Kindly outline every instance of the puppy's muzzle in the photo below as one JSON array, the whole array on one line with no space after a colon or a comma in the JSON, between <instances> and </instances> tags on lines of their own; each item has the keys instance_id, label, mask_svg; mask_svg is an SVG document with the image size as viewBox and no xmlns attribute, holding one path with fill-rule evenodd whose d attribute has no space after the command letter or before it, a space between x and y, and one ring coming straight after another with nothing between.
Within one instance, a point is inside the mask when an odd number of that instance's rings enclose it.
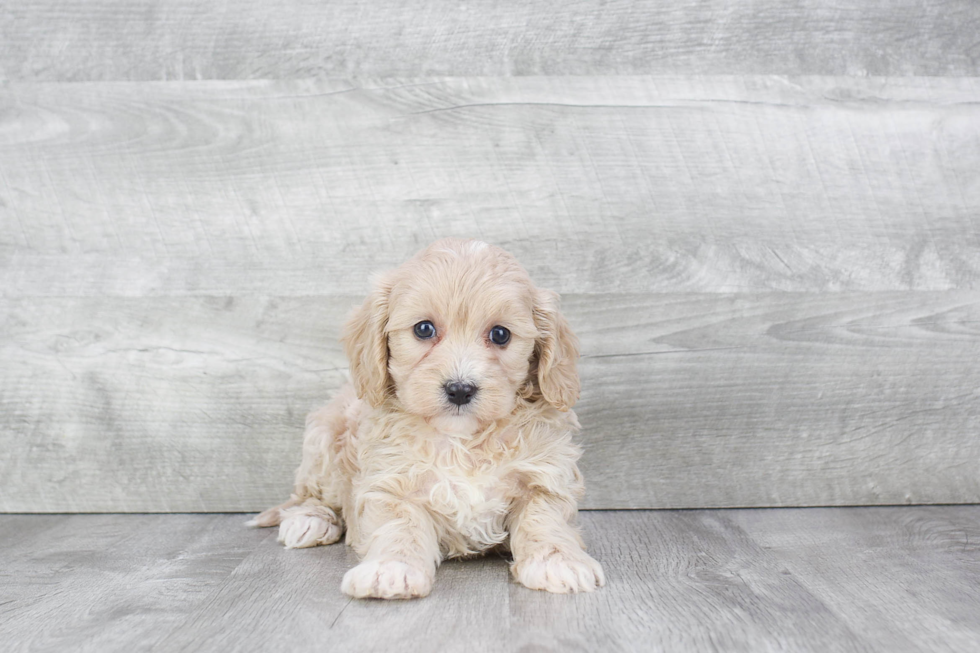
<instances>
[{"instance_id":1,"label":"puppy's muzzle","mask_svg":"<svg viewBox=\"0 0 980 653\"><path fill-rule=\"evenodd\" d=\"M456 381L450 381L444 387L445 392L449 401L457 406L461 406L469 403L478 390L477 386L468 383Z\"/></svg>"}]
</instances>

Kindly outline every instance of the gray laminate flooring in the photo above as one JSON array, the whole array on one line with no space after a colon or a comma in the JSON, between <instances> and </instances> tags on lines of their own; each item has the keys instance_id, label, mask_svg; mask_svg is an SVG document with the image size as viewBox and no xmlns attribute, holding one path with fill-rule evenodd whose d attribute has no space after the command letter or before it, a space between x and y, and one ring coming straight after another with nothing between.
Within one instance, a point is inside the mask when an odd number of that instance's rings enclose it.
<instances>
[{"instance_id":1,"label":"gray laminate flooring","mask_svg":"<svg viewBox=\"0 0 980 653\"><path fill-rule=\"evenodd\" d=\"M343 573L356 561L352 552L342 545L306 550L285 550L276 543L274 529L250 530L242 514L94 515L0 515L0 639L3 651L246 651L776 651L980 651L980 506L933 507L587 512L580 519L592 552L606 567L608 586L590 595L561 596L526 590L509 579L507 561L499 557L444 563L430 598L407 602L351 601L338 590Z\"/></svg>"}]
</instances>

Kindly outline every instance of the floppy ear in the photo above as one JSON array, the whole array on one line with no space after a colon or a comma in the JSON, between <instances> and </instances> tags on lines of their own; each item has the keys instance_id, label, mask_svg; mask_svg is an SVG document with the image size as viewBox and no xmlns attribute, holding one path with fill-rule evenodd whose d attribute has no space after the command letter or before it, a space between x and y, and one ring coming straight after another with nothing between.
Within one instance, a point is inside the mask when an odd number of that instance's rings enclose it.
<instances>
[{"instance_id":1,"label":"floppy ear","mask_svg":"<svg viewBox=\"0 0 980 653\"><path fill-rule=\"evenodd\" d=\"M357 395L373 406L380 406L389 394L390 378L388 371L388 354L387 335L385 330L388 320L388 302L392 284L387 277L378 277L373 282L373 288L362 305L352 313L345 326L342 340L349 363L351 376Z\"/></svg>"},{"instance_id":2,"label":"floppy ear","mask_svg":"<svg viewBox=\"0 0 980 653\"><path fill-rule=\"evenodd\" d=\"M559 296L551 290L535 290L534 321L540 334L535 347L537 363L537 380L541 394L545 401L562 411L568 411L578 400L580 392L580 382L575 363L579 357L578 339L571 330L566 320L559 310Z\"/></svg>"}]
</instances>

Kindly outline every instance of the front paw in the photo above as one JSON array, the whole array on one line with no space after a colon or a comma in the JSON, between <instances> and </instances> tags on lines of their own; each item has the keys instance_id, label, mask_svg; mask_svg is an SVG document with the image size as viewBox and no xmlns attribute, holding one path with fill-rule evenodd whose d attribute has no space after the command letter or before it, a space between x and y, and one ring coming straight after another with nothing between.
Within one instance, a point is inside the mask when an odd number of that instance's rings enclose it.
<instances>
[{"instance_id":1,"label":"front paw","mask_svg":"<svg viewBox=\"0 0 980 653\"><path fill-rule=\"evenodd\" d=\"M410 564L395 560L366 560L348 571L343 578L341 588L344 593L355 598L407 599L427 596L432 590L432 579L430 574Z\"/></svg>"},{"instance_id":2,"label":"front paw","mask_svg":"<svg viewBox=\"0 0 980 653\"><path fill-rule=\"evenodd\" d=\"M513 575L522 584L529 588L557 593L591 592L605 584L604 574L601 565L584 551L566 552L553 549L540 555L534 555L516 562L512 568Z\"/></svg>"}]
</instances>

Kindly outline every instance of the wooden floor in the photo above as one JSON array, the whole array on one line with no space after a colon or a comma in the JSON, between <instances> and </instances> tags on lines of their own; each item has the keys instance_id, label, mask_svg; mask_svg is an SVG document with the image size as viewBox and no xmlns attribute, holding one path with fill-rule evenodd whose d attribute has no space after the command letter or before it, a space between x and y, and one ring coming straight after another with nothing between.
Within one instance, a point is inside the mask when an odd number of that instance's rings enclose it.
<instances>
[{"instance_id":1,"label":"wooden floor","mask_svg":"<svg viewBox=\"0 0 980 653\"><path fill-rule=\"evenodd\" d=\"M980 506L933 507L587 512L581 519L590 548L606 569L608 586L592 595L560 596L528 590L510 581L506 561L498 557L445 563L430 598L408 602L351 601L339 592L340 577L356 560L345 546L286 551L275 542L275 530L248 530L242 514L0 516L0 640L5 651L240 651L499 651L958 651L980 651Z\"/></svg>"}]
</instances>

